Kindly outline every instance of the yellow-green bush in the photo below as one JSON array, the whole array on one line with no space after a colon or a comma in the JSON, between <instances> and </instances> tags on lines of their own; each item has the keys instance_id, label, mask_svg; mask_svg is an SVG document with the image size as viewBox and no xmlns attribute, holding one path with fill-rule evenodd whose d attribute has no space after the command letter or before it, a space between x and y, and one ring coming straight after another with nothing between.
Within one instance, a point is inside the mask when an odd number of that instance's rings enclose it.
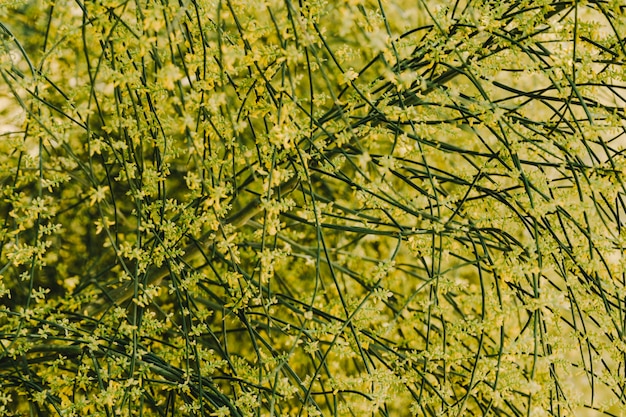
<instances>
[{"instance_id":1,"label":"yellow-green bush","mask_svg":"<svg viewBox=\"0 0 626 417\"><path fill-rule=\"evenodd\" d=\"M0 4L0 297L0 415L283 416L551 416L620 415L626 407L625 153L626 16L620 0L567 1L259 0L16 0Z\"/></svg>"}]
</instances>

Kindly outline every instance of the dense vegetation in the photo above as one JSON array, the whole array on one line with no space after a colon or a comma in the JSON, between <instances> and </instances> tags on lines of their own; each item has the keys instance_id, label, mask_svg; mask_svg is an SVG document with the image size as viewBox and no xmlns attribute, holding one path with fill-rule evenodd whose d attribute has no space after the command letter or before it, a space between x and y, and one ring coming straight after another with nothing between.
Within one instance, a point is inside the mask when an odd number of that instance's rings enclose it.
<instances>
[{"instance_id":1,"label":"dense vegetation","mask_svg":"<svg viewBox=\"0 0 626 417\"><path fill-rule=\"evenodd\" d=\"M413 0L13 0L0 3L0 415L283 416L556 416L617 415L626 408L626 261L625 197L626 13L622 0L417 1Z\"/></svg>"}]
</instances>

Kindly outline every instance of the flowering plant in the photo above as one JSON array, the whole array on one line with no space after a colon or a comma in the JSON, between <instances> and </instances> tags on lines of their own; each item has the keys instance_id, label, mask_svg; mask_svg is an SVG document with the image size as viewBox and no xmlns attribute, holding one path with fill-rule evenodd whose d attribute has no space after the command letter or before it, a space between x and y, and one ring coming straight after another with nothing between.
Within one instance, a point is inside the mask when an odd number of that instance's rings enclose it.
<instances>
[{"instance_id":1,"label":"flowering plant","mask_svg":"<svg viewBox=\"0 0 626 417\"><path fill-rule=\"evenodd\" d=\"M14 0L0 4L0 222L0 415L91 415L316 416L320 415L515 416L617 415L626 406L626 300L625 157L626 16L619 0L563 1L532 0L455 2L392 0L299 1L281 0Z\"/></svg>"}]
</instances>

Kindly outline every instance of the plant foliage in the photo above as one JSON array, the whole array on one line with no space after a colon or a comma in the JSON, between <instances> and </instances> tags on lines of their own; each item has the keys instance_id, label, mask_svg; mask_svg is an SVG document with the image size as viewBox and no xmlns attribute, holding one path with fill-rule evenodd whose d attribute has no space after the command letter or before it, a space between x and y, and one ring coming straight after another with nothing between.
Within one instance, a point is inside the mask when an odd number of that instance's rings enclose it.
<instances>
[{"instance_id":1,"label":"plant foliage","mask_svg":"<svg viewBox=\"0 0 626 417\"><path fill-rule=\"evenodd\" d=\"M403 416L557 416L616 415L626 408L625 138L626 16L621 0L416 1L412 0L12 0L0 4L0 296L0 415Z\"/></svg>"}]
</instances>

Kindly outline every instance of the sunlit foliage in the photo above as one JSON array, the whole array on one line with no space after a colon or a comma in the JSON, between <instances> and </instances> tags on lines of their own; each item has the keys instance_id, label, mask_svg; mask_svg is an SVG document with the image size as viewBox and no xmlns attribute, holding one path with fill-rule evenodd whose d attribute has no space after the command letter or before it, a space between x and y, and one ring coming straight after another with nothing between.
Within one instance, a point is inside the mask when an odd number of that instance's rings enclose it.
<instances>
[{"instance_id":1,"label":"sunlit foliage","mask_svg":"<svg viewBox=\"0 0 626 417\"><path fill-rule=\"evenodd\" d=\"M626 217L625 196L626 12L621 0L564 1L268 0L13 0L0 2L0 415L141 416L552 416L619 415L626 407Z\"/></svg>"}]
</instances>

